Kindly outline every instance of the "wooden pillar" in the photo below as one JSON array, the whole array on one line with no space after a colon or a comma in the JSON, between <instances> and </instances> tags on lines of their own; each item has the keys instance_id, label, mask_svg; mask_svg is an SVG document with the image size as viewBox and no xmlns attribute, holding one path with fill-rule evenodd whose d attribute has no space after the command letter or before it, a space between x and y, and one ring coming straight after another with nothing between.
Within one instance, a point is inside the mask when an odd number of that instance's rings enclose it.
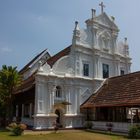
<instances>
[{"instance_id":1,"label":"wooden pillar","mask_svg":"<svg viewBox=\"0 0 140 140\"><path fill-rule=\"evenodd\" d=\"M112 109L113 117L112 121L115 122L115 116L116 114L115 109L117 108L113 107Z\"/></svg>"},{"instance_id":2,"label":"wooden pillar","mask_svg":"<svg viewBox=\"0 0 140 140\"><path fill-rule=\"evenodd\" d=\"M24 104L22 104L22 119L24 116Z\"/></svg>"},{"instance_id":3,"label":"wooden pillar","mask_svg":"<svg viewBox=\"0 0 140 140\"><path fill-rule=\"evenodd\" d=\"M96 108L94 106L93 111L93 120L96 120Z\"/></svg>"},{"instance_id":4,"label":"wooden pillar","mask_svg":"<svg viewBox=\"0 0 140 140\"><path fill-rule=\"evenodd\" d=\"M19 108L17 104L16 106L16 117L18 117L19 112Z\"/></svg>"},{"instance_id":5,"label":"wooden pillar","mask_svg":"<svg viewBox=\"0 0 140 140\"><path fill-rule=\"evenodd\" d=\"M130 109L131 111L131 125L133 125L133 113L132 115L133 111L132 113L132 108Z\"/></svg>"},{"instance_id":6,"label":"wooden pillar","mask_svg":"<svg viewBox=\"0 0 140 140\"><path fill-rule=\"evenodd\" d=\"M29 110L29 116L31 119L32 115L32 103L30 103Z\"/></svg>"}]
</instances>

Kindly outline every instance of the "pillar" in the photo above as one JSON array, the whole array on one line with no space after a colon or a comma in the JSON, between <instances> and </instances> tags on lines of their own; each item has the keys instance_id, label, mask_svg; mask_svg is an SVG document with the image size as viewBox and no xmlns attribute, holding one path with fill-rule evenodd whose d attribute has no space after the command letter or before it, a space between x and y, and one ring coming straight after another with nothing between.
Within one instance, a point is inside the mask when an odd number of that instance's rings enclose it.
<instances>
[{"instance_id":1,"label":"pillar","mask_svg":"<svg viewBox=\"0 0 140 140\"><path fill-rule=\"evenodd\" d=\"M32 103L30 103L29 110L29 116L31 119L32 115Z\"/></svg>"},{"instance_id":2,"label":"pillar","mask_svg":"<svg viewBox=\"0 0 140 140\"><path fill-rule=\"evenodd\" d=\"M19 109L18 105L16 105L16 117L18 117L18 109Z\"/></svg>"},{"instance_id":3,"label":"pillar","mask_svg":"<svg viewBox=\"0 0 140 140\"><path fill-rule=\"evenodd\" d=\"M22 119L24 116L24 104L22 104Z\"/></svg>"}]
</instances>

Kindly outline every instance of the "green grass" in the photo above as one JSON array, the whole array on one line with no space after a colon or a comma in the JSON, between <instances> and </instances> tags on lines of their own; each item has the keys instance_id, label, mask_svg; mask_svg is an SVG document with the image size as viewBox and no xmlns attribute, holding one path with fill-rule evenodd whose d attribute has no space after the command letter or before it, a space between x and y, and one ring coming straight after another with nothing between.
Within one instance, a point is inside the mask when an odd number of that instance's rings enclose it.
<instances>
[{"instance_id":1,"label":"green grass","mask_svg":"<svg viewBox=\"0 0 140 140\"><path fill-rule=\"evenodd\" d=\"M2 132L1 130L0 135L0 140L124 140L128 139L122 136L117 136L104 134L89 132L82 131L80 132L59 132L55 134L55 133L46 134L42 135L41 134L39 135L29 135L15 136L11 136L9 132Z\"/></svg>"}]
</instances>

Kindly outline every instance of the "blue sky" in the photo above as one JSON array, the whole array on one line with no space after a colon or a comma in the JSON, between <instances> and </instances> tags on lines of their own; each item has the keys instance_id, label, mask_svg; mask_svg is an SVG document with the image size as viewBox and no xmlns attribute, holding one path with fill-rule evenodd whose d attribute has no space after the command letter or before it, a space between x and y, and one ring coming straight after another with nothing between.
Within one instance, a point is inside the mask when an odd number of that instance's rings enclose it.
<instances>
[{"instance_id":1,"label":"blue sky","mask_svg":"<svg viewBox=\"0 0 140 140\"><path fill-rule=\"evenodd\" d=\"M91 10L92 8L96 9L98 15L100 12L100 7L98 6L101 1L97 0L43 0L0 0L0 68L3 64L16 66L20 69L31 59L41 51L47 48L51 56L71 44L73 30L74 28L74 22L78 19L80 28L85 28L85 20L91 17ZM136 71L140 70L140 16L140 0L102 0L106 6L105 11L109 16L115 16L115 21L118 26L120 30L119 35L119 40L123 40L127 36L130 50L130 54L132 58L132 71Z\"/></svg>"}]
</instances>

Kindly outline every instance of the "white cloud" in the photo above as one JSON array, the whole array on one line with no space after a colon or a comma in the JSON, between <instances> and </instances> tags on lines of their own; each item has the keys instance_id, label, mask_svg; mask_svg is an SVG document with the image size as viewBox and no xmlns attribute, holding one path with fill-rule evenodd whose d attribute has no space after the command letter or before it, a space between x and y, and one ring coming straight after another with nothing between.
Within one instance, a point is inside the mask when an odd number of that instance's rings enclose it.
<instances>
[{"instance_id":1,"label":"white cloud","mask_svg":"<svg viewBox=\"0 0 140 140\"><path fill-rule=\"evenodd\" d=\"M7 53L13 52L12 51L12 49L8 47L2 47L1 49L0 47L0 52Z\"/></svg>"},{"instance_id":2,"label":"white cloud","mask_svg":"<svg viewBox=\"0 0 140 140\"><path fill-rule=\"evenodd\" d=\"M41 23L45 23L46 24L48 20L47 17L43 16L39 16L35 18L37 19L37 21Z\"/></svg>"}]
</instances>

